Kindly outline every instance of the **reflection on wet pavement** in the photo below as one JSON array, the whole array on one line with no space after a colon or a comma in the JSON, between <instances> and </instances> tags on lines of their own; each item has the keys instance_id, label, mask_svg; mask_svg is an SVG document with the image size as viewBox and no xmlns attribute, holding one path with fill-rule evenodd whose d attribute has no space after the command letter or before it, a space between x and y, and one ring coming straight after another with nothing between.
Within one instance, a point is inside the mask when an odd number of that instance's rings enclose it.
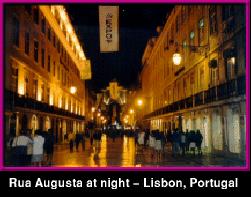
<instances>
[{"instance_id":1,"label":"reflection on wet pavement","mask_svg":"<svg viewBox=\"0 0 251 197\"><path fill-rule=\"evenodd\" d=\"M158 160L155 155L152 158L152 150L148 147L139 147L135 146L135 139L132 137L126 137L116 138L114 141L110 138L103 134L100 144L95 141L91 147L90 143L90 139L86 137L85 144L85 151L82 150L82 143L79 147L79 151L78 152L74 146L74 152L70 154L69 145L67 144L56 145L54 155L53 162L54 166L81 167L131 167L152 166L156 167L161 166L218 166L243 166L245 162L234 159L228 159L221 157L215 157L211 155L195 156L191 155L171 157L170 146L168 152L163 155Z\"/></svg>"},{"instance_id":2,"label":"reflection on wet pavement","mask_svg":"<svg viewBox=\"0 0 251 197\"><path fill-rule=\"evenodd\" d=\"M78 153L75 148L73 153L70 153L68 144L57 145L55 149L54 158L54 165L57 166L70 166L68 167L77 166L88 166L95 167L118 166L135 166L135 155L136 157L135 148L135 143L134 138L130 138L126 137L122 138L116 138L115 141L109 138L105 135L102 135L101 142L99 146L95 141L91 147L89 138L86 138L85 145L85 151L82 150L82 147L79 147Z\"/></svg>"}]
</instances>

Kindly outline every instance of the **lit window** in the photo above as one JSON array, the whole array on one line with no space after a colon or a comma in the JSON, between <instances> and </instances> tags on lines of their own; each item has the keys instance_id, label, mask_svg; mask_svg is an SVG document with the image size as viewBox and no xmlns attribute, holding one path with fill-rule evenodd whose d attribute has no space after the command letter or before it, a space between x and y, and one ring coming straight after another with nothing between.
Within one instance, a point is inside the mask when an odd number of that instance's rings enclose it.
<instances>
[{"instance_id":1,"label":"lit window","mask_svg":"<svg viewBox=\"0 0 251 197\"><path fill-rule=\"evenodd\" d=\"M204 38L204 19L203 18L199 20L198 25L198 40L200 46Z\"/></svg>"},{"instance_id":2,"label":"lit window","mask_svg":"<svg viewBox=\"0 0 251 197\"><path fill-rule=\"evenodd\" d=\"M195 34L192 30L192 32L190 32L190 39L193 40L195 36Z\"/></svg>"},{"instance_id":3,"label":"lit window","mask_svg":"<svg viewBox=\"0 0 251 197\"><path fill-rule=\"evenodd\" d=\"M199 28L203 28L204 26L204 19L202 19L204 18L200 19L199 24Z\"/></svg>"}]
</instances>

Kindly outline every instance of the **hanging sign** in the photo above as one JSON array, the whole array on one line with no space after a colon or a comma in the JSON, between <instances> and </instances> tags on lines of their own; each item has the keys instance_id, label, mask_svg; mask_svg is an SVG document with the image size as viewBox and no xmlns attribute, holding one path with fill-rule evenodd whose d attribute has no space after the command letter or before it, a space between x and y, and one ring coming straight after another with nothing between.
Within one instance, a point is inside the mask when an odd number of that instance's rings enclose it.
<instances>
[{"instance_id":1,"label":"hanging sign","mask_svg":"<svg viewBox=\"0 0 251 197\"><path fill-rule=\"evenodd\" d=\"M111 52L118 51L119 49L119 6L99 6L99 14L100 34L100 49L101 53Z\"/></svg>"}]
</instances>

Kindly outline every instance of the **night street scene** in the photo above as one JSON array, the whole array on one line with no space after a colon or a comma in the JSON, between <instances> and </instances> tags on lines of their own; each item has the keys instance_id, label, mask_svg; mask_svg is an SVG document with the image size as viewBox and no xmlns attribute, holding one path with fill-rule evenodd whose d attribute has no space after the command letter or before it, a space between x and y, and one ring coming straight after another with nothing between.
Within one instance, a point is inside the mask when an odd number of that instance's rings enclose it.
<instances>
[{"instance_id":1,"label":"night street scene","mask_svg":"<svg viewBox=\"0 0 251 197\"><path fill-rule=\"evenodd\" d=\"M246 163L246 19L245 4L192 4L89 4L4 4L4 12L4 160L4 166L12 167L148 167L244 167Z\"/></svg>"}]
</instances>

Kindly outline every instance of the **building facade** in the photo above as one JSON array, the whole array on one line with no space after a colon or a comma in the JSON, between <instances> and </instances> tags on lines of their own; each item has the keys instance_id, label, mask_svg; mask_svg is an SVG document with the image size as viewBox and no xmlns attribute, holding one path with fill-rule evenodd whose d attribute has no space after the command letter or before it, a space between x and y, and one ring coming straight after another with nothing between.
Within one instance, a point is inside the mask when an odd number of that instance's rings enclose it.
<instances>
[{"instance_id":1,"label":"building facade","mask_svg":"<svg viewBox=\"0 0 251 197\"><path fill-rule=\"evenodd\" d=\"M164 26L159 28L159 36L149 40L145 49L142 59L143 68L140 76L142 96L147 100L147 104L144 110L145 114L144 121L149 123L152 129L158 129L165 132L170 131L175 128L179 128L183 130L200 130L203 136L203 149L207 152L228 154L238 156L244 159L246 144L246 79L245 71L246 67L245 30L245 6L239 5L180 5L174 7ZM173 61L173 54L180 54L181 60L180 65L175 65Z\"/></svg>"},{"instance_id":2,"label":"building facade","mask_svg":"<svg viewBox=\"0 0 251 197\"><path fill-rule=\"evenodd\" d=\"M123 112L127 104L128 100L127 95L128 95L128 91L123 87L119 85L119 84L116 80L112 80L114 81L109 82L109 86L108 86L103 90L101 90L101 92L97 94L97 101L96 108L100 114L100 115L104 116L107 121L106 124L109 125L116 125L121 126L122 124L122 118Z\"/></svg>"},{"instance_id":3,"label":"building facade","mask_svg":"<svg viewBox=\"0 0 251 197\"><path fill-rule=\"evenodd\" d=\"M86 86L85 93L85 111L86 109L85 118L86 122L92 122L94 120L94 116L93 113L95 112L96 98L96 94L90 90L90 88Z\"/></svg>"},{"instance_id":4,"label":"building facade","mask_svg":"<svg viewBox=\"0 0 251 197\"><path fill-rule=\"evenodd\" d=\"M20 130L24 129L33 134L36 129L40 129L43 131L53 130L56 142L63 142L65 134L71 131L76 132L84 130L85 106L85 78L80 76L90 76L90 62L86 60L85 55L72 26L68 15L64 7L57 5L23 5L6 5L5 8L5 106L5 136L7 141L9 137L19 134Z\"/></svg>"}]
</instances>

